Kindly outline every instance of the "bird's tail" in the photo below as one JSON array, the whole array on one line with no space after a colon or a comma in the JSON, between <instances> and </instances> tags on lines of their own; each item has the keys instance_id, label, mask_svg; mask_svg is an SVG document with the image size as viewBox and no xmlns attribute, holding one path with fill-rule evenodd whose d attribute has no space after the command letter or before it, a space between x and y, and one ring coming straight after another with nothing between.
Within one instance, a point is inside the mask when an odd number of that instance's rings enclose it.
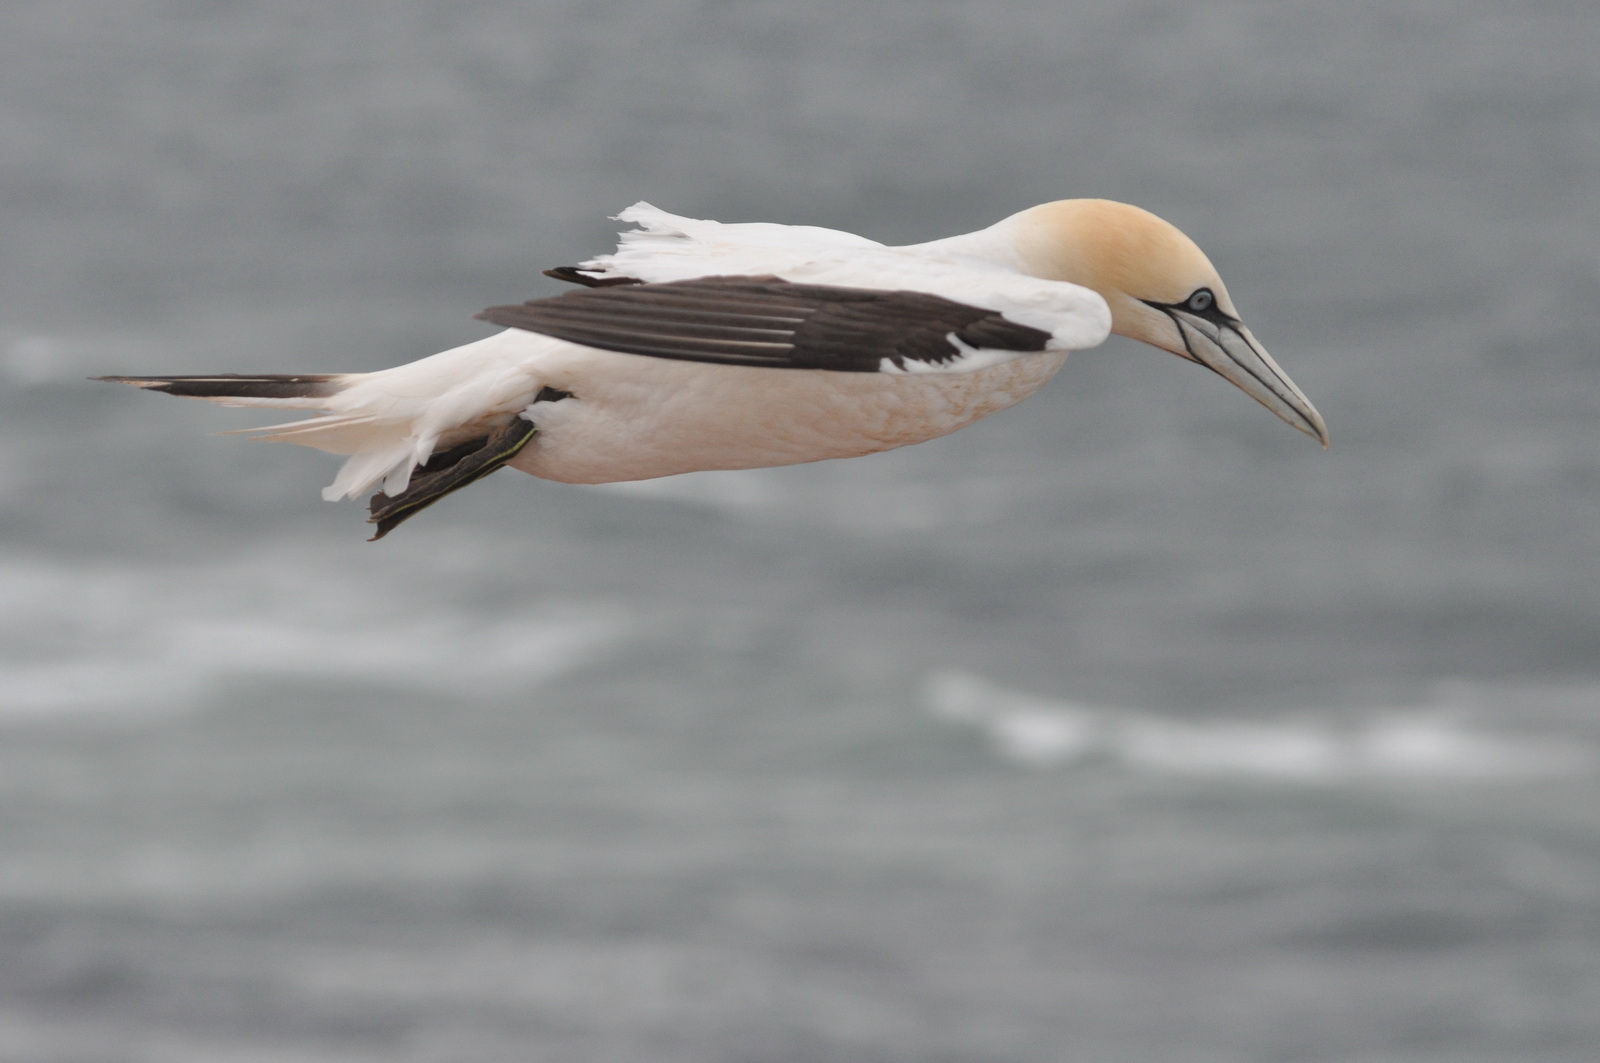
<instances>
[{"instance_id":1,"label":"bird's tail","mask_svg":"<svg viewBox=\"0 0 1600 1063\"><path fill-rule=\"evenodd\" d=\"M95 378L173 395L202 399L226 406L325 411L319 416L293 422L236 430L259 440L299 444L331 453L350 456L334 481L322 494L330 500L362 494L384 480L394 493L404 491L411 469L430 455L419 451L410 418L383 417L339 401L339 396L370 374L340 374L260 375L214 374L187 376L108 376Z\"/></svg>"},{"instance_id":2,"label":"bird's tail","mask_svg":"<svg viewBox=\"0 0 1600 1063\"><path fill-rule=\"evenodd\" d=\"M382 532L429 503L509 462L534 437L532 422L518 417L532 403L567 393L546 387L529 365L553 341L514 329L407 364L372 373L278 375L112 376L98 378L144 389L234 406L317 411L316 417L241 430L257 439L296 444L348 456L333 482L321 493L330 500L362 495L381 484L383 493L374 497L374 519Z\"/></svg>"},{"instance_id":3,"label":"bird's tail","mask_svg":"<svg viewBox=\"0 0 1600 1063\"><path fill-rule=\"evenodd\" d=\"M102 376L93 379L122 383L135 387L180 396L199 398L229 406L254 406L301 409L325 409L322 401L344 390L353 374L258 375L214 374L183 376Z\"/></svg>"}]
</instances>

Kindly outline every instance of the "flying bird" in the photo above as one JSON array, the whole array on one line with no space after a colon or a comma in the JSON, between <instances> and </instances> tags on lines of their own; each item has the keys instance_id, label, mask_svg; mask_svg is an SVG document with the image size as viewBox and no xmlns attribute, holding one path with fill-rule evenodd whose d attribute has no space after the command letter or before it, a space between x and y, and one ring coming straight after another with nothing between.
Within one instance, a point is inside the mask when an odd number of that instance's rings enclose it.
<instances>
[{"instance_id":1,"label":"flying bird","mask_svg":"<svg viewBox=\"0 0 1600 1063\"><path fill-rule=\"evenodd\" d=\"M324 498L356 497L382 484L369 506L376 539L430 504L505 465L550 480L588 484L647 479L703 470L766 467L864 455L938 438L1027 398L1061 369L1069 351L1096 346L1116 332L1211 368L1294 427L1328 445L1323 417L1244 326L1223 283L1204 253L1177 228L1141 208L1105 200L1075 199L1038 205L971 234L894 247L839 230L767 223L728 224L680 217L640 202L616 217L637 227L622 234L616 252L545 273L582 287L560 295L487 309L476 316L506 331L411 363L378 372L304 375L113 376L97 378L228 405L320 411L308 420L243 430L265 440L295 443L348 456Z\"/></svg>"}]
</instances>

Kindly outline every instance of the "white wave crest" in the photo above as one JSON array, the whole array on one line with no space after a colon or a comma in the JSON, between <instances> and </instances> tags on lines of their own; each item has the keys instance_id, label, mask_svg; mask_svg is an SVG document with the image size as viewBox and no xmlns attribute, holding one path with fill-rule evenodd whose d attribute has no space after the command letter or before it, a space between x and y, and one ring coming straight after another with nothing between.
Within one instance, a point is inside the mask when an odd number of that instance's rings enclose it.
<instances>
[{"instance_id":1,"label":"white wave crest","mask_svg":"<svg viewBox=\"0 0 1600 1063\"><path fill-rule=\"evenodd\" d=\"M964 671L937 671L926 678L923 704L939 718L980 729L1000 756L1017 763L1038 767L1099 761L1174 775L1251 777L1309 782L1395 778L1486 779L1564 775L1593 770L1597 751L1588 741L1501 733L1471 727L1453 710L1420 708L1370 711L1348 725L1313 716L1281 721L1231 720L1190 721L1126 710L1095 707L1011 690Z\"/></svg>"},{"instance_id":2,"label":"white wave crest","mask_svg":"<svg viewBox=\"0 0 1600 1063\"><path fill-rule=\"evenodd\" d=\"M0 719L133 711L141 717L201 707L218 684L236 676L304 677L359 682L442 694L482 697L525 691L596 660L620 646L636 626L630 611L613 602L549 599L499 615L435 601L414 612L390 608L355 576L342 579L325 571L286 579L268 565L241 582L238 571L91 569L16 563L0 566L11 592L1 604Z\"/></svg>"}]
</instances>

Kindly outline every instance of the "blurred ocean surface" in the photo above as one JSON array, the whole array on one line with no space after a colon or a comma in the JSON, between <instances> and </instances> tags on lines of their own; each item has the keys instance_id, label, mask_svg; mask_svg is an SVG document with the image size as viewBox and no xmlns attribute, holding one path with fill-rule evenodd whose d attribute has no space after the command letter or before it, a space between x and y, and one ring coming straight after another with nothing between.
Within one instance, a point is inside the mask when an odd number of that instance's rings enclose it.
<instances>
[{"instance_id":1,"label":"blurred ocean surface","mask_svg":"<svg viewBox=\"0 0 1600 1063\"><path fill-rule=\"evenodd\" d=\"M475 1061L1136 1061L1591 1061L1600 1054L1600 26L1592 1L715 3L58 0L0 11L0 1059L7 1063ZM609 247L614 212L641 197L689 215L832 225L900 243L971 230L1032 203L1075 194L1126 198L1173 219L1211 253L1255 330L1329 419L1327 454L1210 375L1127 342L1084 353L1030 402L947 440L854 462L584 489L501 473L370 546L359 508L319 502L333 458L208 435L265 419L84 382L93 373L371 369L483 336L472 312L557 289L536 272Z\"/></svg>"}]
</instances>

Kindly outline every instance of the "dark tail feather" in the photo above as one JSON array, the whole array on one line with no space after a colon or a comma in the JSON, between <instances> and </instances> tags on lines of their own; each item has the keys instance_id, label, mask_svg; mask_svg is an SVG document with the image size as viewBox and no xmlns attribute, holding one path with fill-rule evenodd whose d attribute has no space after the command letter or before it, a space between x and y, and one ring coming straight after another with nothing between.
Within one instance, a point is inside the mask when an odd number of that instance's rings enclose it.
<instances>
[{"instance_id":1,"label":"dark tail feather","mask_svg":"<svg viewBox=\"0 0 1600 1063\"><path fill-rule=\"evenodd\" d=\"M135 387L180 396L208 399L242 398L255 399L313 399L330 397L344 388L342 374L262 375L214 374L201 376L100 376L91 379L122 383Z\"/></svg>"}]
</instances>

